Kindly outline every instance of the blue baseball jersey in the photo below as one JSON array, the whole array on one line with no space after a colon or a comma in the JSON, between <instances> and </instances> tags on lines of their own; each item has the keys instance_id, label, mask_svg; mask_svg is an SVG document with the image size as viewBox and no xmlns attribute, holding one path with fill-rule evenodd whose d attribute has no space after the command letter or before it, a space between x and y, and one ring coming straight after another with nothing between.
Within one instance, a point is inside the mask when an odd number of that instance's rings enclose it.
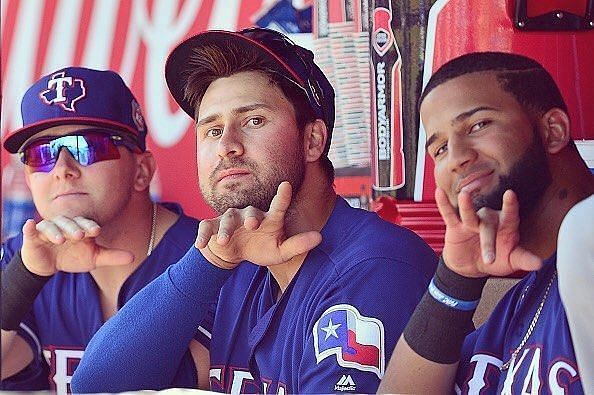
<instances>
[{"instance_id":1,"label":"blue baseball jersey","mask_svg":"<svg viewBox=\"0 0 594 395\"><path fill-rule=\"evenodd\" d=\"M530 273L524 279L511 289L493 311L489 319L479 328L466 338L462 351L461 361L458 369L456 391L471 394L496 393L507 394L526 393L579 394L583 393L569 328L564 309L559 295L557 280L554 276L556 269L556 257L552 256L539 271ZM510 360L513 351L521 344L536 313L543 300L549 283L551 284L548 295L542 305L542 310L533 331L508 368L502 371L501 367Z\"/></svg>"},{"instance_id":2,"label":"blue baseball jersey","mask_svg":"<svg viewBox=\"0 0 594 395\"><path fill-rule=\"evenodd\" d=\"M433 251L413 232L386 222L373 213L353 208L339 197L334 210L322 231L323 242L310 252L292 281L279 299L279 287L267 268L243 262L221 289L212 332L210 382L211 390L235 393L288 393L375 392L394 347L409 318L423 294L435 270L437 260Z\"/></svg>"},{"instance_id":3,"label":"blue baseball jersey","mask_svg":"<svg viewBox=\"0 0 594 395\"><path fill-rule=\"evenodd\" d=\"M58 272L49 280L35 300L32 310L24 319L17 333L33 348L34 360L27 368L12 377L2 381L0 388L4 390L28 390L51 389L61 393L69 391L69 383L89 341L104 322L97 285L90 273L74 273ZM179 204L165 204L166 207L180 215L178 219L170 228L149 256L124 283L118 295L118 307L120 307L149 282L161 274L170 265L178 261L195 241L197 230L198 220L184 215ZM175 384L179 386L196 386L196 373L194 363L188 351L178 372ZM8 264L13 256L22 246L22 234L3 244L2 267ZM198 331L196 337L201 343L208 345L210 334L205 331Z\"/></svg>"}]
</instances>

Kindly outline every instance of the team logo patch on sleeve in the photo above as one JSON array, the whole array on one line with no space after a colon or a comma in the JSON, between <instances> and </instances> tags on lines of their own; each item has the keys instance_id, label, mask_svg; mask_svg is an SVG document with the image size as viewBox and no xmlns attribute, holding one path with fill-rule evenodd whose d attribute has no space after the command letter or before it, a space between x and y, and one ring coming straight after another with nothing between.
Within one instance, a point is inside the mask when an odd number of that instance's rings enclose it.
<instances>
[{"instance_id":1,"label":"team logo patch on sleeve","mask_svg":"<svg viewBox=\"0 0 594 395\"><path fill-rule=\"evenodd\" d=\"M332 355L336 355L337 362L341 366L375 373L381 379L384 373L385 362L384 343L384 328L382 322L375 318L362 316L355 307L347 304L339 304L327 309L313 326L314 345L317 363Z\"/></svg>"}]
</instances>

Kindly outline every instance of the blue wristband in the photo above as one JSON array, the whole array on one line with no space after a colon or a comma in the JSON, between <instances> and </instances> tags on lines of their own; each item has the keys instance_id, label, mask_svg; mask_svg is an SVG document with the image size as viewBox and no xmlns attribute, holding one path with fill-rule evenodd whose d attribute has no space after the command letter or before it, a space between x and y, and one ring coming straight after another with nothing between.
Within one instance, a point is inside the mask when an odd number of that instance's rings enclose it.
<instances>
[{"instance_id":1,"label":"blue wristband","mask_svg":"<svg viewBox=\"0 0 594 395\"><path fill-rule=\"evenodd\" d=\"M434 279L432 279L428 287L428 291L431 296L436 300L441 303L451 308L458 310L467 311L471 311L476 309L478 305L480 300L468 301L457 299L446 294L439 289L434 283Z\"/></svg>"}]
</instances>

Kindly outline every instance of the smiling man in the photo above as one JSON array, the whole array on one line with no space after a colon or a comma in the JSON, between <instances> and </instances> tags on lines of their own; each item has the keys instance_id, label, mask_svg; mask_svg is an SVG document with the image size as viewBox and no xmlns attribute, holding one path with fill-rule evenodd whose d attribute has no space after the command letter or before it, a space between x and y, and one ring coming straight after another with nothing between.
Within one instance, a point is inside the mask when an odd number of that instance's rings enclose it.
<instances>
[{"instance_id":1,"label":"smiling man","mask_svg":"<svg viewBox=\"0 0 594 395\"><path fill-rule=\"evenodd\" d=\"M427 150L435 162L436 201L446 224L445 246L436 274L399 341L379 391L394 393L449 393L455 390L464 393L582 393L583 389L567 318L559 295L556 266L557 237L562 220L571 208L594 192L594 179L571 140L569 119L564 101L554 81L540 64L522 56L503 53L473 53L452 60L437 71L426 86L420 101L421 116L427 135ZM504 297L485 324L475 330L471 320L488 275L507 276L518 270L531 272ZM593 291L583 289L586 300L594 300Z\"/></svg>"}]
</instances>

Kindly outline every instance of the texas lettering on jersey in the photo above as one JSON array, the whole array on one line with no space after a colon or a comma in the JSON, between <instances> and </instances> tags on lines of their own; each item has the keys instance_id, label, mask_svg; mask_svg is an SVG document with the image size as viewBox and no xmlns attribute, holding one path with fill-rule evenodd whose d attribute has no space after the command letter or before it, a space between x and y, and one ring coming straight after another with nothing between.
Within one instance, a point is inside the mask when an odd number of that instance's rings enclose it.
<instances>
[{"instance_id":1,"label":"texas lettering on jersey","mask_svg":"<svg viewBox=\"0 0 594 395\"><path fill-rule=\"evenodd\" d=\"M254 377L250 371L240 369L232 368L225 369L225 367L219 366L215 366L210 369L210 388L232 394L251 393L256 393L260 392L258 383L254 379ZM288 393L286 384L280 383L274 383L273 380L261 377L262 387L261 393L266 395L271 394L284 395ZM227 374L227 378L223 377Z\"/></svg>"},{"instance_id":2,"label":"texas lettering on jersey","mask_svg":"<svg viewBox=\"0 0 594 395\"><path fill-rule=\"evenodd\" d=\"M70 383L75 370L83 356L84 350L83 348L61 348L53 346L43 349L43 354L50 368L49 381L52 390L62 394L66 393L70 393Z\"/></svg>"},{"instance_id":3,"label":"texas lettering on jersey","mask_svg":"<svg viewBox=\"0 0 594 395\"><path fill-rule=\"evenodd\" d=\"M504 361L491 355L485 354L474 354L470 361L471 373L461 387L457 385L455 389L457 394L477 394L489 389L494 390L504 381L499 391L502 395L509 395L518 393L525 394L536 394L541 393L546 389L553 394L571 394L570 385L577 380L579 376L575 362L561 358L547 365L542 359L543 347L532 347L523 350L505 371L500 371Z\"/></svg>"}]
</instances>

